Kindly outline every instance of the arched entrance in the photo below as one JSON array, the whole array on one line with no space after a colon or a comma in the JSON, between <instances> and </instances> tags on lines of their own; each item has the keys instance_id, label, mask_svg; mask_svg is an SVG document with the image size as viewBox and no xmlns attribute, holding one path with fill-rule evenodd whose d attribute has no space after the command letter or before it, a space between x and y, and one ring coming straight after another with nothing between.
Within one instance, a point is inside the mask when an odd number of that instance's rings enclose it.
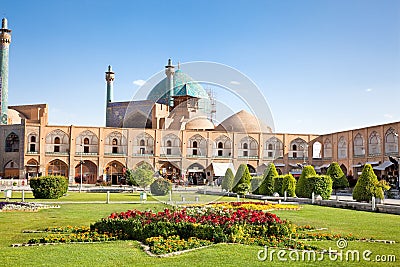
<instances>
[{"instance_id":1,"label":"arched entrance","mask_svg":"<svg viewBox=\"0 0 400 267\"><path fill-rule=\"evenodd\" d=\"M187 179L189 184L196 185L204 185L206 182L206 175L204 171L205 167L198 163L193 163L188 167L187 174Z\"/></svg>"},{"instance_id":2,"label":"arched entrance","mask_svg":"<svg viewBox=\"0 0 400 267\"><path fill-rule=\"evenodd\" d=\"M96 164L91 161L84 160L82 164L82 183L89 184L95 184L97 181L97 168ZM81 163L79 163L75 168L75 182L80 184L81 180Z\"/></svg>"},{"instance_id":3,"label":"arched entrance","mask_svg":"<svg viewBox=\"0 0 400 267\"><path fill-rule=\"evenodd\" d=\"M68 177L68 165L62 161L58 159L51 161L47 166L46 171L46 175L58 175L66 177Z\"/></svg>"},{"instance_id":4,"label":"arched entrance","mask_svg":"<svg viewBox=\"0 0 400 267\"><path fill-rule=\"evenodd\" d=\"M164 178L168 179L172 182L176 181L177 182L180 180L181 176L181 171L179 167L178 167L176 163L168 162L163 163L160 168L160 173L162 176Z\"/></svg>"},{"instance_id":5,"label":"arched entrance","mask_svg":"<svg viewBox=\"0 0 400 267\"><path fill-rule=\"evenodd\" d=\"M247 164L247 166L251 175L256 175L257 174L256 170L252 165L248 164Z\"/></svg>"},{"instance_id":6,"label":"arched entrance","mask_svg":"<svg viewBox=\"0 0 400 267\"><path fill-rule=\"evenodd\" d=\"M18 179L19 177L19 168L18 164L14 161L11 160L6 163L4 168L5 178L11 178Z\"/></svg>"},{"instance_id":7,"label":"arched entrance","mask_svg":"<svg viewBox=\"0 0 400 267\"><path fill-rule=\"evenodd\" d=\"M34 159L30 159L25 166L26 172L26 178L28 179L30 178L39 176L39 162Z\"/></svg>"},{"instance_id":8,"label":"arched entrance","mask_svg":"<svg viewBox=\"0 0 400 267\"><path fill-rule=\"evenodd\" d=\"M124 165L117 161L113 161L109 163L108 163L106 167L107 181L108 182L110 182L115 185L125 183L124 173L124 169L125 169Z\"/></svg>"}]
</instances>

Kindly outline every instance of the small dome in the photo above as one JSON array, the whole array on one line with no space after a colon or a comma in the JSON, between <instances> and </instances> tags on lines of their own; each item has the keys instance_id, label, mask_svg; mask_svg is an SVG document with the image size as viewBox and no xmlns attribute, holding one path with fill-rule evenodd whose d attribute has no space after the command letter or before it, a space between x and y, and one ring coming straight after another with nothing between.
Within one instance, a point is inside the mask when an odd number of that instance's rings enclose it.
<instances>
[{"instance_id":1,"label":"small dome","mask_svg":"<svg viewBox=\"0 0 400 267\"><path fill-rule=\"evenodd\" d=\"M175 73L173 78L174 94L176 96L182 96L186 95L198 98L203 98L208 99L209 97L207 93L201 85L193 80L190 76L178 69ZM167 104L170 94L168 88L168 80L169 79L165 78L159 82L150 92L147 97L147 100L151 100L155 102L163 104Z\"/></svg>"},{"instance_id":2,"label":"small dome","mask_svg":"<svg viewBox=\"0 0 400 267\"><path fill-rule=\"evenodd\" d=\"M8 119L7 117L8 121L7 125L8 124L21 124L21 120L27 118L24 115L17 111L13 109L8 109L8 115L7 113Z\"/></svg>"},{"instance_id":3,"label":"small dome","mask_svg":"<svg viewBox=\"0 0 400 267\"><path fill-rule=\"evenodd\" d=\"M187 130L213 130L215 126L214 125L212 122L205 117L197 117L193 119L186 123L185 128Z\"/></svg>"},{"instance_id":4,"label":"small dome","mask_svg":"<svg viewBox=\"0 0 400 267\"><path fill-rule=\"evenodd\" d=\"M245 133L254 132L270 133L272 132L271 128L266 125L262 122L256 117L245 110L242 110L234 114L226 119L218 125L215 129L219 131L236 132L241 132Z\"/></svg>"}]
</instances>

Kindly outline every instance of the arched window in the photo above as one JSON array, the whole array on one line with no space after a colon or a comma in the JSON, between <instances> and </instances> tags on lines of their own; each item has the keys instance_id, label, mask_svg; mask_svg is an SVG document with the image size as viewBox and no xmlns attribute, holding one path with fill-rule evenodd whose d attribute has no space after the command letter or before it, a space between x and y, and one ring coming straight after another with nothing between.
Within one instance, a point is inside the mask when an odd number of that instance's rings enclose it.
<instances>
[{"instance_id":1,"label":"arched window","mask_svg":"<svg viewBox=\"0 0 400 267\"><path fill-rule=\"evenodd\" d=\"M247 143L243 143L243 149L248 149L248 144Z\"/></svg>"},{"instance_id":2,"label":"arched window","mask_svg":"<svg viewBox=\"0 0 400 267\"><path fill-rule=\"evenodd\" d=\"M291 149L289 152L289 157L291 157L297 159L303 159L304 162L307 158L308 160L308 146L307 142L303 139L299 137L291 141L290 145Z\"/></svg>"},{"instance_id":3,"label":"arched window","mask_svg":"<svg viewBox=\"0 0 400 267\"><path fill-rule=\"evenodd\" d=\"M167 140L166 145L168 147L172 147L172 144L171 140Z\"/></svg>"},{"instance_id":4,"label":"arched window","mask_svg":"<svg viewBox=\"0 0 400 267\"><path fill-rule=\"evenodd\" d=\"M330 139L326 138L328 139L325 139L323 152L324 158L332 158L333 151L332 148L332 144L330 140Z\"/></svg>"},{"instance_id":5,"label":"arched window","mask_svg":"<svg viewBox=\"0 0 400 267\"><path fill-rule=\"evenodd\" d=\"M339 138L338 145L338 158L341 159L347 158L347 142L343 135Z\"/></svg>"},{"instance_id":6,"label":"arched window","mask_svg":"<svg viewBox=\"0 0 400 267\"><path fill-rule=\"evenodd\" d=\"M187 151L187 155L190 156L195 156L202 157L206 156L207 147L207 143L205 138L199 134L197 134L195 135L190 137L188 141Z\"/></svg>"},{"instance_id":7,"label":"arched window","mask_svg":"<svg viewBox=\"0 0 400 267\"><path fill-rule=\"evenodd\" d=\"M60 144L60 138L59 137L55 137L54 142L56 144Z\"/></svg>"},{"instance_id":8,"label":"arched window","mask_svg":"<svg viewBox=\"0 0 400 267\"><path fill-rule=\"evenodd\" d=\"M373 131L370 135L369 139L369 143L368 147L369 151L369 155L380 155L381 153L381 139L379 135L376 131Z\"/></svg>"},{"instance_id":9,"label":"arched window","mask_svg":"<svg viewBox=\"0 0 400 267\"><path fill-rule=\"evenodd\" d=\"M283 145L282 141L277 138L278 137L273 136L267 140L264 147L264 151L263 156L264 158L273 159L279 158L283 157Z\"/></svg>"},{"instance_id":10,"label":"arched window","mask_svg":"<svg viewBox=\"0 0 400 267\"><path fill-rule=\"evenodd\" d=\"M84 138L84 143L85 145L89 145L89 138Z\"/></svg>"},{"instance_id":11,"label":"arched window","mask_svg":"<svg viewBox=\"0 0 400 267\"><path fill-rule=\"evenodd\" d=\"M219 157L231 157L232 153L232 147L230 138L225 135L220 135L215 141L215 142L213 146L213 155Z\"/></svg>"},{"instance_id":12,"label":"arched window","mask_svg":"<svg viewBox=\"0 0 400 267\"><path fill-rule=\"evenodd\" d=\"M293 151L297 151L297 145L295 144L293 144L292 149Z\"/></svg>"},{"instance_id":13,"label":"arched window","mask_svg":"<svg viewBox=\"0 0 400 267\"><path fill-rule=\"evenodd\" d=\"M385 154L388 155L393 154L397 154L398 152L398 136L396 132L393 128L389 128L386 133L385 136Z\"/></svg>"},{"instance_id":14,"label":"arched window","mask_svg":"<svg viewBox=\"0 0 400 267\"><path fill-rule=\"evenodd\" d=\"M359 132L354 138L354 156L364 156L365 154L364 141L363 137Z\"/></svg>"},{"instance_id":15,"label":"arched window","mask_svg":"<svg viewBox=\"0 0 400 267\"><path fill-rule=\"evenodd\" d=\"M240 144L238 153L239 157L250 157L257 158L258 156L258 144L256 140L253 137L247 136L240 140Z\"/></svg>"},{"instance_id":16,"label":"arched window","mask_svg":"<svg viewBox=\"0 0 400 267\"><path fill-rule=\"evenodd\" d=\"M12 132L7 136L5 144L5 152L18 152L19 150L19 136Z\"/></svg>"},{"instance_id":17,"label":"arched window","mask_svg":"<svg viewBox=\"0 0 400 267\"><path fill-rule=\"evenodd\" d=\"M114 138L113 140L112 138L112 145L118 145L118 139Z\"/></svg>"},{"instance_id":18,"label":"arched window","mask_svg":"<svg viewBox=\"0 0 400 267\"><path fill-rule=\"evenodd\" d=\"M30 141L31 142L36 142L36 136L31 136Z\"/></svg>"},{"instance_id":19,"label":"arched window","mask_svg":"<svg viewBox=\"0 0 400 267\"><path fill-rule=\"evenodd\" d=\"M48 134L46 135L45 144L46 144L45 148L45 152L48 153L68 153L69 149L69 137L65 132L60 129L55 129Z\"/></svg>"},{"instance_id":20,"label":"arched window","mask_svg":"<svg viewBox=\"0 0 400 267\"><path fill-rule=\"evenodd\" d=\"M273 150L273 145L272 144L268 144L268 150Z\"/></svg>"},{"instance_id":21,"label":"arched window","mask_svg":"<svg viewBox=\"0 0 400 267\"><path fill-rule=\"evenodd\" d=\"M172 133L170 133L168 134L162 138L161 149L161 155L181 155L181 141L178 136Z\"/></svg>"},{"instance_id":22,"label":"arched window","mask_svg":"<svg viewBox=\"0 0 400 267\"><path fill-rule=\"evenodd\" d=\"M223 147L223 143L222 142L218 142L218 148L222 149Z\"/></svg>"},{"instance_id":23,"label":"arched window","mask_svg":"<svg viewBox=\"0 0 400 267\"><path fill-rule=\"evenodd\" d=\"M197 148L198 146L197 141L193 141L193 148Z\"/></svg>"},{"instance_id":24,"label":"arched window","mask_svg":"<svg viewBox=\"0 0 400 267\"><path fill-rule=\"evenodd\" d=\"M141 139L140 142L140 146L145 146L145 140Z\"/></svg>"}]
</instances>

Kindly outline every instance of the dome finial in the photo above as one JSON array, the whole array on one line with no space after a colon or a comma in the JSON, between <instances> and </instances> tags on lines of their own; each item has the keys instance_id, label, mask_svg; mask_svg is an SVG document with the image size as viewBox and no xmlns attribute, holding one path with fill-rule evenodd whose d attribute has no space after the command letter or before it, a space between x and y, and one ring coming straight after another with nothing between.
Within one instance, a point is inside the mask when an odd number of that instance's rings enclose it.
<instances>
[{"instance_id":1,"label":"dome finial","mask_svg":"<svg viewBox=\"0 0 400 267\"><path fill-rule=\"evenodd\" d=\"M170 57L168 60L168 66L172 66L172 61Z\"/></svg>"},{"instance_id":2,"label":"dome finial","mask_svg":"<svg viewBox=\"0 0 400 267\"><path fill-rule=\"evenodd\" d=\"M8 19L4 18L2 20L2 29L7 29L8 25L7 26L8 22L7 24L7 20Z\"/></svg>"},{"instance_id":3,"label":"dome finial","mask_svg":"<svg viewBox=\"0 0 400 267\"><path fill-rule=\"evenodd\" d=\"M180 70L180 61L178 61L178 70Z\"/></svg>"}]
</instances>

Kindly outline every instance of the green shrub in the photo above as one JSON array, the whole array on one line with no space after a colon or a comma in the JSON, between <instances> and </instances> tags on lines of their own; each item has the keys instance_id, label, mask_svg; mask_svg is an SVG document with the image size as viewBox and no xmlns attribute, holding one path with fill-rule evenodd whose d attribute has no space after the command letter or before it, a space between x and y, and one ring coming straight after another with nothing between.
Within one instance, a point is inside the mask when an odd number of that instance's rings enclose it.
<instances>
[{"instance_id":1,"label":"green shrub","mask_svg":"<svg viewBox=\"0 0 400 267\"><path fill-rule=\"evenodd\" d=\"M297 183L295 192L298 197L308 197L307 194L308 196L309 189L306 188L307 178L311 176L315 176L317 175L313 166L307 165L309 166L304 166L304 167Z\"/></svg>"},{"instance_id":2,"label":"green shrub","mask_svg":"<svg viewBox=\"0 0 400 267\"><path fill-rule=\"evenodd\" d=\"M288 174L284 176L282 187L282 190L283 194L286 190L288 198L289 197L294 197L296 196L295 192L296 186L296 179L290 174Z\"/></svg>"},{"instance_id":3,"label":"green shrub","mask_svg":"<svg viewBox=\"0 0 400 267\"><path fill-rule=\"evenodd\" d=\"M163 196L167 194L172 188L172 183L169 181L163 178L157 178L150 186L150 190L153 195Z\"/></svg>"},{"instance_id":4,"label":"green shrub","mask_svg":"<svg viewBox=\"0 0 400 267\"><path fill-rule=\"evenodd\" d=\"M333 183L332 187L333 189L337 189L349 187L349 183L346 176L343 172L338 163L334 162L329 166L329 167L327 171L327 176L328 174L331 178Z\"/></svg>"},{"instance_id":5,"label":"green shrub","mask_svg":"<svg viewBox=\"0 0 400 267\"><path fill-rule=\"evenodd\" d=\"M236 193L239 195L243 196L247 194L248 193L250 189L250 185L246 183L242 183L238 185Z\"/></svg>"},{"instance_id":6,"label":"green shrub","mask_svg":"<svg viewBox=\"0 0 400 267\"><path fill-rule=\"evenodd\" d=\"M68 178L61 176L44 176L40 177L30 178L30 186L32 190L34 197L40 199L57 199L64 195L68 190Z\"/></svg>"},{"instance_id":7,"label":"green shrub","mask_svg":"<svg viewBox=\"0 0 400 267\"><path fill-rule=\"evenodd\" d=\"M358 201L370 201L372 198L372 196L383 199L383 191L381 186L379 186L379 181L378 183L377 177L373 171L372 167L370 164L366 164L364 167L361 175L358 179L353 191L353 198Z\"/></svg>"},{"instance_id":8,"label":"green shrub","mask_svg":"<svg viewBox=\"0 0 400 267\"><path fill-rule=\"evenodd\" d=\"M253 194L260 194L259 192L259 188L263 180L263 177L256 176L258 177L252 177L250 187L250 192Z\"/></svg>"},{"instance_id":9,"label":"green shrub","mask_svg":"<svg viewBox=\"0 0 400 267\"><path fill-rule=\"evenodd\" d=\"M232 190L234 181L234 175L231 169L232 168L228 168L225 173L225 175L222 181L221 185L222 189L227 190L225 191L230 192Z\"/></svg>"},{"instance_id":10,"label":"green shrub","mask_svg":"<svg viewBox=\"0 0 400 267\"><path fill-rule=\"evenodd\" d=\"M313 191L315 195L319 195L324 199L329 199L331 195L332 191L332 182L333 184L331 177L327 175L320 175L316 176L308 177L308 184L307 188L311 188L309 195L310 198Z\"/></svg>"},{"instance_id":11,"label":"green shrub","mask_svg":"<svg viewBox=\"0 0 400 267\"><path fill-rule=\"evenodd\" d=\"M232 190L234 193L238 193L239 189L239 186L244 183L250 186L251 176L247 165L245 164L241 164L238 169L234 178L234 186Z\"/></svg>"},{"instance_id":12,"label":"green shrub","mask_svg":"<svg viewBox=\"0 0 400 267\"><path fill-rule=\"evenodd\" d=\"M274 177L273 181L274 183L274 187L273 191L277 193L281 196L285 195L284 194L283 185L284 175L279 175L275 177Z\"/></svg>"},{"instance_id":13,"label":"green shrub","mask_svg":"<svg viewBox=\"0 0 400 267\"><path fill-rule=\"evenodd\" d=\"M263 174L263 179L262 183L259 188L259 193L263 195L266 195L271 196L274 192L274 180L273 182L274 177L278 176L278 172L277 172L274 164L272 163L270 163L265 170Z\"/></svg>"}]
</instances>

